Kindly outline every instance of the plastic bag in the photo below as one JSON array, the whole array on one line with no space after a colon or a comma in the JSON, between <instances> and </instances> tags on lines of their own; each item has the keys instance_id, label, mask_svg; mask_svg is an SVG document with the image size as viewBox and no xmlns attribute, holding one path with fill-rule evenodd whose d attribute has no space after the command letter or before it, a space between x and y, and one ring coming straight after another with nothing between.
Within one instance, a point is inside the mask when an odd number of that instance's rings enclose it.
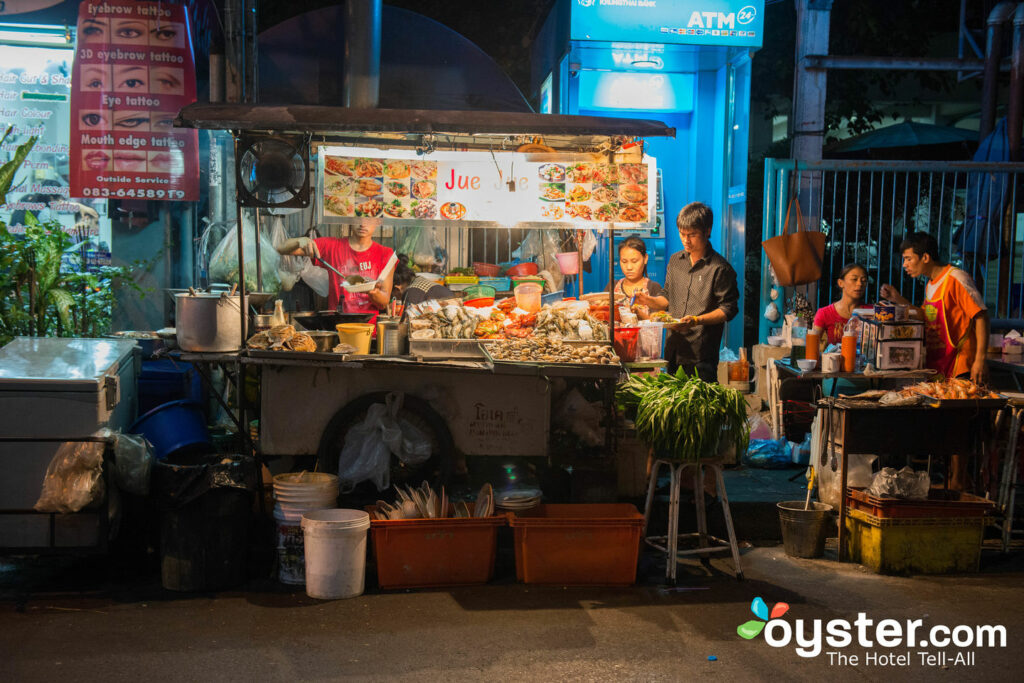
<instances>
[{"instance_id":1,"label":"plastic bag","mask_svg":"<svg viewBox=\"0 0 1024 683\"><path fill-rule=\"evenodd\" d=\"M750 431L750 440L770 440L772 436L771 429L760 415L754 415L748 418L748 424Z\"/></svg>"},{"instance_id":2,"label":"plastic bag","mask_svg":"<svg viewBox=\"0 0 1024 683\"><path fill-rule=\"evenodd\" d=\"M348 431L339 461L338 477L342 494L349 492L361 481L372 481L380 492L390 486L390 457L392 453L406 464L415 465L425 462L433 454L429 437L407 421L398 417L403 398L402 393L389 393L385 398L385 402L371 405L363 422Z\"/></svg>"},{"instance_id":3,"label":"plastic bag","mask_svg":"<svg viewBox=\"0 0 1024 683\"><path fill-rule=\"evenodd\" d=\"M430 272L436 267L443 267L446 259L446 253L437 239L433 228L422 228L412 249L411 258L412 262L423 272Z\"/></svg>"},{"instance_id":4,"label":"plastic bag","mask_svg":"<svg viewBox=\"0 0 1024 683\"><path fill-rule=\"evenodd\" d=\"M554 281L555 291L562 289L563 277L555 256L560 250L557 230L549 229L530 230L517 251L518 257L523 261L535 261L541 271L547 270Z\"/></svg>"},{"instance_id":5,"label":"plastic bag","mask_svg":"<svg viewBox=\"0 0 1024 683\"><path fill-rule=\"evenodd\" d=\"M278 275L283 291L290 291L298 280L302 272L312 264L307 256L290 256L282 255L279 260ZM279 216L274 216L272 220L271 241L275 250L288 240L288 234L285 228L283 219Z\"/></svg>"},{"instance_id":6,"label":"plastic bag","mask_svg":"<svg viewBox=\"0 0 1024 683\"><path fill-rule=\"evenodd\" d=\"M104 442L66 442L61 445L49 464L44 478L41 494L34 507L37 512L58 513L73 513L103 499L105 492L105 487L102 475L103 465L103 456L106 446Z\"/></svg>"},{"instance_id":7,"label":"plastic bag","mask_svg":"<svg viewBox=\"0 0 1024 683\"><path fill-rule=\"evenodd\" d=\"M326 298L329 294L329 273L326 269L313 265L311 261L300 274L300 278L318 295Z\"/></svg>"},{"instance_id":8,"label":"plastic bag","mask_svg":"<svg viewBox=\"0 0 1024 683\"><path fill-rule=\"evenodd\" d=\"M159 507L163 509L176 509L190 503L211 490L229 488L255 493L257 486L257 464L253 457L241 455L205 455L198 458L191 454L183 456L180 462L175 462L175 453L169 458L155 463L152 475L152 495Z\"/></svg>"},{"instance_id":9,"label":"plastic bag","mask_svg":"<svg viewBox=\"0 0 1024 683\"><path fill-rule=\"evenodd\" d=\"M278 268L280 257L271 240L260 232L259 236L261 255L263 288L258 290L257 283L256 250L256 226L251 222L243 220L245 251L245 286L248 291L278 292L281 286L278 274ZM230 284L239 284L237 229L232 227L214 250L209 267L209 274L211 281L226 282Z\"/></svg>"},{"instance_id":10,"label":"plastic bag","mask_svg":"<svg viewBox=\"0 0 1024 683\"><path fill-rule=\"evenodd\" d=\"M779 469L788 467L791 463L791 450L786 439L782 438L778 440L759 440L751 439L747 452L743 457L743 462L752 467L768 469Z\"/></svg>"},{"instance_id":11,"label":"plastic bag","mask_svg":"<svg viewBox=\"0 0 1024 683\"><path fill-rule=\"evenodd\" d=\"M871 486L874 477L873 468L873 464L877 459L878 455L868 454L848 454L848 470L847 479L849 487L864 488Z\"/></svg>"},{"instance_id":12,"label":"plastic bag","mask_svg":"<svg viewBox=\"0 0 1024 683\"><path fill-rule=\"evenodd\" d=\"M567 430L578 437L586 446L593 447L602 445L605 441L605 434L600 425L602 414L599 403L595 404L587 401L578 390L574 388L565 395L558 404L553 417L555 425Z\"/></svg>"},{"instance_id":13,"label":"plastic bag","mask_svg":"<svg viewBox=\"0 0 1024 683\"><path fill-rule=\"evenodd\" d=\"M890 467L885 467L874 475L871 485L868 490L869 494L878 497L892 497L911 500L923 500L927 499L930 486L930 477L926 471L916 471L909 467L904 467L898 471Z\"/></svg>"},{"instance_id":14,"label":"plastic bag","mask_svg":"<svg viewBox=\"0 0 1024 683\"><path fill-rule=\"evenodd\" d=\"M151 446L144 436L119 433L111 434L114 447L114 467L115 482L120 489L128 493L143 496L149 493L151 472L154 459L151 450Z\"/></svg>"}]
</instances>

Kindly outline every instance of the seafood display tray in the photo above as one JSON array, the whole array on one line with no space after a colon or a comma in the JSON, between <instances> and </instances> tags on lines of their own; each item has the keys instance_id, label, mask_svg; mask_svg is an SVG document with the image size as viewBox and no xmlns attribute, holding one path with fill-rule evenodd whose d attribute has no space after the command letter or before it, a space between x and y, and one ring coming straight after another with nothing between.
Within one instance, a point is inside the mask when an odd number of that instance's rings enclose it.
<instances>
[{"instance_id":1,"label":"seafood display tray","mask_svg":"<svg viewBox=\"0 0 1024 683\"><path fill-rule=\"evenodd\" d=\"M503 370L512 374L530 374L549 373L564 376L589 377L599 378L614 377L622 372L622 363L606 364L572 363L562 363L535 361L516 361L496 359L491 356L483 345L483 351L488 361L492 363L496 370ZM590 345L598 344L602 342L584 342L577 341L564 343L575 345Z\"/></svg>"},{"instance_id":2,"label":"seafood display tray","mask_svg":"<svg viewBox=\"0 0 1024 683\"><path fill-rule=\"evenodd\" d=\"M348 354L316 352L283 351L269 350L249 349L246 354L251 358L267 359L290 360L325 361L343 362Z\"/></svg>"},{"instance_id":3,"label":"seafood display tray","mask_svg":"<svg viewBox=\"0 0 1024 683\"><path fill-rule=\"evenodd\" d=\"M473 339L429 339L421 340L409 339L409 352L411 356L427 359L464 359L485 360L486 356L481 347L480 341Z\"/></svg>"},{"instance_id":4,"label":"seafood display tray","mask_svg":"<svg viewBox=\"0 0 1024 683\"><path fill-rule=\"evenodd\" d=\"M994 398L972 399L941 399L918 393L918 395L923 396L927 399L927 405L931 407L942 408L963 408L967 407L986 408L1001 408L1005 406L1008 399L1004 397Z\"/></svg>"}]
</instances>

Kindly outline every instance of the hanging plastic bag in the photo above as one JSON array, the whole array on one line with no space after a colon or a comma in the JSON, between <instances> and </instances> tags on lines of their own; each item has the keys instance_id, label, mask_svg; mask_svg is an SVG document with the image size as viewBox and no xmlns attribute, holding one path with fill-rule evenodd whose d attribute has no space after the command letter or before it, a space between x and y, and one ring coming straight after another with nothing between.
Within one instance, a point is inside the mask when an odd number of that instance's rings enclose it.
<instances>
[{"instance_id":1,"label":"hanging plastic bag","mask_svg":"<svg viewBox=\"0 0 1024 683\"><path fill-rule=\"evenodd\" d=\"M407 465L416 465L424 462L433 454L429 438L419 429L398 417L403 397L401 393L389 393L384 402L371 405L363 422L350 429L346 437L339 462L338 476L342 494L349 492L361 481L372 481L380 492L390 486L390 458L392 453Z\"/></svg>"},{"instance_id":2,"label":"hanging plastic bag","mask_svg":"<svg viewBox=\"0 0 1024 683\"><path fill-rule=\"evenodd\" d=\"M567 430L578 437L584 445L594 447L602 445L605 441L605 435L601 425L602 412L598 403L592 403L587 401L578 390L574 388L560 400L555 409L553 420L555 425Z\"/></svg>"},{"instance_id":3,"label":"hanging plastic bag","mask_svg":"<svg viewBox=\"0 0 1024 683\"><path fill-rule=\"evenodd\" d=\"M105 442L66 442L61 445L49 464L44 477L41 494L34 506L35 511L50 513L70 513L77 512L94 503L102 500L105 493L105 487L102 475L103 467L103 456L106 446Z\"/></svg>"},{"instance_id":4,"label":"hanging plastic bag","mask_svg":"<svg viewBox=\"0 0 1024 683\"><path fill-rule=\"evenodd\" d=\"M310 264L310 259L305 256L295 256L281 255L278 269L278 274L283 291L290 291L298 280L301 274ZM275 250L288 240L288 234L285 228L283 218L275 215L272 220L271 241Z\"/></svg>"},{"instance_id":5,"label":"hanging plastic bag","mask_svg":"<svg viewBox=\"0 0 1024 683\"><path fill-rule=\"evenodd\" d=\"M562 289L563 277L555 255L560 251L559 244L558 231L553 229L530 230L522 242L518 251L518 257L524 262L535 261L540 271L548 271L553 281L556 291Z\"/></svg>"},{"instance_id":6,"label":"hanging plastic bag","mask_svg":"<svg viewBox=\"0 0 1024 683\"><path fill-rule=\"evenodd\" d=\"M254 223L243 219L245 251L245 286L248 291L258 291L277 293L281 287L278 274L280 257L271 240L260 231L259 235L261 256L263 286L261 291L257 286L256 247L257 231ZM225 282L231 284L239 284L237 229L232 227L218 245L211 258L209 273L211 281Z\"/></svg>"},{"instance_id":7,"label":"hanging plastic bag","mask_svg":"<svg viewBox=\"0 0 1024 683\"><path fill-rule=\"evenodd\" d=\"M446 253L437 239L434 228L422 228L413 247L411 257L413 263L423 272L431 272L436 267L442 267L446 260Z\"/></svg>"},{"instance_id":8,"label":"hanging plastic bag","mask_svg":"<svg viewBox=\"0 0 1024 683\"><path fill-rule=\"evenodd\" d=\"M329 294L329 273L326 269L313 265L311 261L300 274L300 278L318 295L326 298Z\"/></svg>"}]
</instances>

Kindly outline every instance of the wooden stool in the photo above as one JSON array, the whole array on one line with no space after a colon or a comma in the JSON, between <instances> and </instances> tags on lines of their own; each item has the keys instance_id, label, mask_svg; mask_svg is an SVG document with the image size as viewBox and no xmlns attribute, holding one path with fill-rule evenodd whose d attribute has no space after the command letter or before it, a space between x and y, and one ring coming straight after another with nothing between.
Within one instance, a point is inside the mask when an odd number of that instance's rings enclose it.
<instances>
[{"instance_id":1,"label":"wooden stool","mask_svg":"<svg viewBox=\"0 0 1024 683\"><path fill-rule=\"evenodd\" d=\"M667 536L645 536L645 543L666 554L666 578L674 583L676 579L677 560L680 556L703 555L730 549L734 563L735 577L739 580L743 579L738 548L724 481L721 459L707 459L696 462L682 462L657 459L652 465L644 511L644 533L646 534L660 469L663 464L670 469L670 491ZM718 494L721 499L729 541L708 535L706 513L704 503L704 468L711 469L716 481ZM680 491L684 472L689 469L693 469L693 487L698 529L696 533L679 534ZM699 548L678 551L678 539L698 537Z\"/></svg>"}]
</instances>

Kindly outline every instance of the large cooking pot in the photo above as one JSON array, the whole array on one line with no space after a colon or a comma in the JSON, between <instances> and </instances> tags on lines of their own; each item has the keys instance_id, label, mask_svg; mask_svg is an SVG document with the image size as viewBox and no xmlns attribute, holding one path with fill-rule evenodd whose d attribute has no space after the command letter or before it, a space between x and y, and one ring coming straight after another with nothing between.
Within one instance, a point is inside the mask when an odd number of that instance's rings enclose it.
<instances>
[{"instance_id":1,"label":"large cooking pot","mask_svg":"<svg viewBox=\"0 0 1024 683\"><path fill-rule=\"evenodd\" d=\"M232 296L227 293L186 293L175 295L177 342L182 350L192 352L230 352L239 350L241 346L240 294Z\"/></svg>"}]
</instances>

